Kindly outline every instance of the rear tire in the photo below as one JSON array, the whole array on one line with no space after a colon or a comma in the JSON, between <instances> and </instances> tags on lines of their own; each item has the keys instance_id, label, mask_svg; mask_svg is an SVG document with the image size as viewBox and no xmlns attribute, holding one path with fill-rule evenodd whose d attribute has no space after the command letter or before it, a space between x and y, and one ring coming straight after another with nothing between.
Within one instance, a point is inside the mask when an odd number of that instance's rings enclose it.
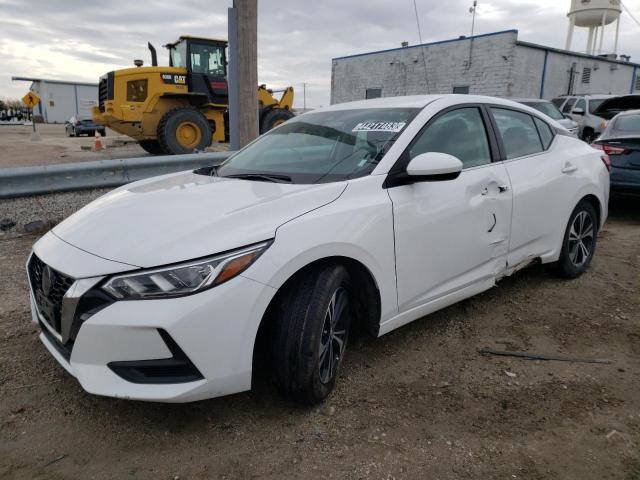
<instances>
[{"instance_id":1,"label":"rear tire","mask_svg":"<svg viewBox=\"0 0 640 480\"><path fill-rule=\"evenodd\" d=\"M277 315L272 355L276 380L281 393L287 397L305 404L315 404L324 401L334 389L340 366L344 357L352 315L349 299L349 276L346 269L339 265L330 265L311 270L301 278L285 293L276 312Z\"/></svg>"},{"instance_id":2,"label":"rear tire","mask_svg":"<svg viewBox=\"0 0 640 480\"><path fill-rule=\"evenodd\" d=\"M203 150L211 144L212 138L212 129L207 119L201 112L194 108L190 107L179 107L168 111L163 116L158 125L157 132L158 141L164 151L169 154L183 154L192 153L198 150Z\"/></svg>"},{"instance_id":3,"label":"rear tire","mask_svg":"<svg viewBox=\"0 0 640 480\"><path fill-rule=\"evenodd\" d=\"M153 155L161 155L166 154L162 147L157 140L141 140L137 142L145 151Z\"/></svg>"},{"instance_id":4,"label":"rear tire","mask_svg":"<svg viewBox=\"0 0 640 480\"><path fill-rule=\"evenodd\" d=\"M294 114L288 110L280 108L275 108L266 113L263 118L260 127L260 135L272 129L281 124L294 117Z\"/></svg>"},{"instance_id":5,"label":"rear tire","mask_svg":"<svg viewBox=\"0 0 640 480\"><path fill-rule=\"evenodd\" d=\"M592 204L585 200L581 200L571 214L564 236L560 257L556 265L558 274L565 278L575 278L582 274L588 267L593 257L596 248L598 228L598 218L597 213Z\"/></svg>"}]
</instances>

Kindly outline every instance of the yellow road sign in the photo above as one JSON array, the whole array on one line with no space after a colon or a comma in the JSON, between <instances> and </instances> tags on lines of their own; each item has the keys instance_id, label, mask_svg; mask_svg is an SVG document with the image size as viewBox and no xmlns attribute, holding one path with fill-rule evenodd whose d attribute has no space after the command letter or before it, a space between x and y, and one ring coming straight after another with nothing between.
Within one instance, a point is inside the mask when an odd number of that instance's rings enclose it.
<instances>
[{"instance_id":1,"label":"yellow road sign","mask_svg":"<svg viewBox=\"0 0 640 480\"><path fill-rule=\"evenodd\" d=\"M30 91L22 98L22 101L27 107L32 108L40 102L40 98L35 93Z\"/></svg>"}]
</instances>

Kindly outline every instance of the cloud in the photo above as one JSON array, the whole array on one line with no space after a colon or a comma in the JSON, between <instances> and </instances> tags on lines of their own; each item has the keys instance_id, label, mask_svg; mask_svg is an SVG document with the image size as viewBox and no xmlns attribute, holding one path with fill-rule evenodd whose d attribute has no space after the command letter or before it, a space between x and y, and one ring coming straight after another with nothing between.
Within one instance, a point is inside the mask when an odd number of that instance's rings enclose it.
<instances>
[{"instance_id":1,"label":"cloud","mask_svg":"<svg viewBox=\"0 0 640 480\"><path fill-rule=\"evenodd\" d=\"M3 66L0 70L0 97L20 97L29 85L9 80L12 75L95 81L106 71L131 66L134 58L142 58L149 65L150 57L146 45L149 40L158 50L160 63L167 63L167 52L160 47L184 34L223 38L227 37L227 10L232 1L184 0L179 2L164 0L148 1L114 0L103 4L79 0L0 0L0 56ZM332 57L397 47L403 40L417 45L418 37L412 0L325 0L312 2L291 0L259 0L259 81L275 88L293 84L297 91L296 104L302 105L302 84L307 84L307 106L328 105ZM546 0L480 0L474 32L481 33L517 28L521 40L563 48L566 34L568 1ZM417 0L424 42L453 38L470 33L472 0L451 0L445 3L432 0ZM619 52L632 55L632 59L640 62L640 28L623 12ZM574 47L586 45L586 32L577 31L574 37ZM634 12L640 18L640 10L635 8Z\"/></svg>"}]
</instances>

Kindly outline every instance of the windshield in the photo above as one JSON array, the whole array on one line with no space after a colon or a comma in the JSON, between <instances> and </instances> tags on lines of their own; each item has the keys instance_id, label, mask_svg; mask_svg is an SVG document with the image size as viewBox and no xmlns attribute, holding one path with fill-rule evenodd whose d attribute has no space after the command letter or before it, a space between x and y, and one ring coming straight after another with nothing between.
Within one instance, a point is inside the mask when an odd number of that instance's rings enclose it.
<instances>
[{"instance_id":1,"label":"windshield","mask_svg":"<svg viewBox=\"0 0 640 480\"><path fill-rule=\"evenodd\" d=\"M306 184L335 182L369 175L395 140L420 109L402 108L385 108L381 109L362 109L309 113L289 120L281 126L267 133L226 161L217 170L216 174L223 177L244 176L259 180L283 181Z\"/></svg>"},{"instance_id":2,"label":"windshield","mask_svg":"<svg viewBox=\"0 0 640 480\"><path fill-rule=\"evenodd\" d=\"M547 102L524 102L522 103L533 108L545 114L551 118L555 120L560 120L564 119L564 115L560 111L553 103Z\"/></svg>"},{"instance_id":3,"label":"windshield","mask_svg":"<svg viewBox=\"0 0 640 480\"><path fill-rule=\"evenodd\" d=\"M606 99L590 99L589 102L589 112L593 114L595 111Z\"/></svg>"}]
</instances>

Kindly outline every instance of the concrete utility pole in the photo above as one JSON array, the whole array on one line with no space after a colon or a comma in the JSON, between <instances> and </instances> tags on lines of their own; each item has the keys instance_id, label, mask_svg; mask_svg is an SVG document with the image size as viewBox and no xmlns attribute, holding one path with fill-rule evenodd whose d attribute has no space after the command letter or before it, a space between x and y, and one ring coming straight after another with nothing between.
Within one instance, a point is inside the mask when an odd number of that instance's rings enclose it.
<instances>
[{"instance_id":1,"label":"concrete utility pole","mask_svg":"<svg viewBox=\"0 0 640 480\"><path fill-rule=\"evenodd\" d=\"M230 56L229 83L229 112L231 149L234 150L243 147L257 137L259 132L258 123L258 112L257 89L258 84L257 71L257 0L233 0L233 7L229 9L229 52Z\"/></svg>"}]
</instances>

